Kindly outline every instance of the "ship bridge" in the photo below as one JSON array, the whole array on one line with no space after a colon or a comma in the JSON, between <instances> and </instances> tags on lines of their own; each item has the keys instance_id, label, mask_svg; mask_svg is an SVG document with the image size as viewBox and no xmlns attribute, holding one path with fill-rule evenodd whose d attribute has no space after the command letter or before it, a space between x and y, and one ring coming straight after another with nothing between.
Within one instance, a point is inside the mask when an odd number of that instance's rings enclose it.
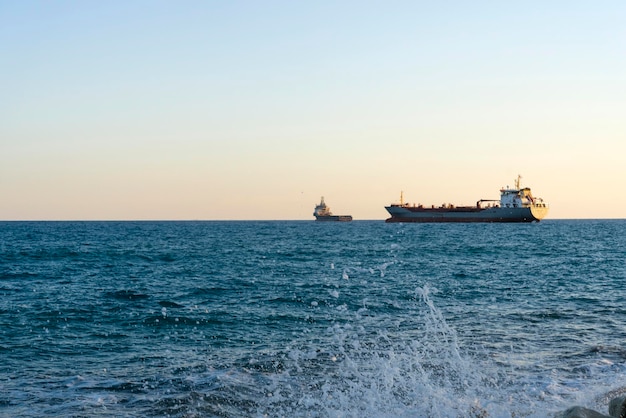
<instances>
[{"instance_id":1,"label":"ship bridge","mask_svg":"<svg viewBox=\"0 0 626 418\"><path fill-rule=\"evenodd\" d=\"M505 208L528 207L546 207L546 205L541 198L536 198L532 196L531 190L529 187L521 188L520 185L521 175L518 175L518 177L515 181L515 188L502 188L500 191L501 194L500 199L500 203L501 207Z\"/></svg>"}]
</instances>

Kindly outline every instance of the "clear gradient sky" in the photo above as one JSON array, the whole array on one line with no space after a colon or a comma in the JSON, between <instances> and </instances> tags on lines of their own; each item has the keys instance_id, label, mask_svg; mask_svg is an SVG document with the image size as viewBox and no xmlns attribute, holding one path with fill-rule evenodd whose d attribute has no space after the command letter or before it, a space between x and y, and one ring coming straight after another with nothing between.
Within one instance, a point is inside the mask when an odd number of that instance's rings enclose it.
<instances>
[{"instance_id":1,"label":"clear gradient sky","mask_svg":"<svg viewBox=\"0 0 626 418\"><path fill-rule=\"evenodd\" d=\"M155 219L312 219L313 208L322 195L335 214L352 214L355 219L386 219L385 205L398 201L401 189L407 201L425 204L473 204L480 198L498 198L500 186L511 185L519 173L523 183L552 207L548 218L626 218L626 1L498 1L92 1L0 1L0 220Z\"/></svg>"}]
</instances>

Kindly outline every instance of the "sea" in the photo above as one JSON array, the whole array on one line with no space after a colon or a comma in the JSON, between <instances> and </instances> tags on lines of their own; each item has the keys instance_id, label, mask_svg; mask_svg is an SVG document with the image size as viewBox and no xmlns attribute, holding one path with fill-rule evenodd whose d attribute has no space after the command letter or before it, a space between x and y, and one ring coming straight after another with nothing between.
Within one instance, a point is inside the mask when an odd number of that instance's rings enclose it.
<instances>
[{"instance_id":1,"label":"sea","mask_svg":"<svg viewBox=\"0 0 626 418\"><path fill-rule=\"evenodd\" d=\"M606 414L610 398L626 394L626 220L548 220L530 224L387 224L382 221L325 222L285 221L0 222L0 417L548 417L577 404Z\"/></svg>"}]
</instances>

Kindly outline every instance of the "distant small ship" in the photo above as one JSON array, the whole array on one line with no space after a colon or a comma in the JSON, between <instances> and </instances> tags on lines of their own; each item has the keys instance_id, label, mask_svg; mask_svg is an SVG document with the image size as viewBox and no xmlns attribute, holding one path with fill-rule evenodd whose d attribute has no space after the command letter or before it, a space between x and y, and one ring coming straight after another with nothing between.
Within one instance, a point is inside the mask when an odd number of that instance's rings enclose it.
<instances>
[{"instance_id":1,"label":"distant small ship","mask_svg":"<svg viewBox=\"0 0 626 418\"><path fill-rule=\"evenodd\" d=\"M352 216L348 215L334 215L330 212L330 208L325 204L323 196L321 198L321 202L316 206L313 214L317 221L346 222L352 221Z\"/></svg>"},{"instance_id":2,"label":"distant small ship","mask_svg":"<svg viewBox=\"0 0 626 418\"><path fill-rule=\"evenodd\" d=\"M532 196L530 188L520 188L520 175L515 182L515 188L501 188L500 200L481 199L476 202L476 206L455 206L448 203L438 207L433 206L429 208L404 203L402 192L399 204L392 204L384 208L392 215L385 222L528 222L539 221L547 215L548 207L541 198L536 198Z\"/></svg>"}]
</instances>

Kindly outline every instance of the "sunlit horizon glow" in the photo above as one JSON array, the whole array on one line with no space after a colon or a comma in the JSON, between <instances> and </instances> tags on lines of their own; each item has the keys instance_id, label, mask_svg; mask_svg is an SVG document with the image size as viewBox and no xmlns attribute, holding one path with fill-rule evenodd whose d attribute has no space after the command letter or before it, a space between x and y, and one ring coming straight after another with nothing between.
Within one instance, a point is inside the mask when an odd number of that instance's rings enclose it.
<instances>
[{"instance_id":1,"label":"sunlit horizon glow","mask_svg":"<svg viewBox=\"0 0 626 418\"><path fill-rule=\"evenodd\" d=\"M551 207L547 219L626 218L626 50L626 3L616 1L503 4L488 2L313 2L140 2L10 2L0 5L0 184L0 220L313 220L312 211L322 195L335 214L350 214L357 220L388 218L384 206L397 201L402 190L406 201L431 205L471 205L481 198L498 198L500 187L512 185L517 176Z\"/></svg>"}]
</instances>

